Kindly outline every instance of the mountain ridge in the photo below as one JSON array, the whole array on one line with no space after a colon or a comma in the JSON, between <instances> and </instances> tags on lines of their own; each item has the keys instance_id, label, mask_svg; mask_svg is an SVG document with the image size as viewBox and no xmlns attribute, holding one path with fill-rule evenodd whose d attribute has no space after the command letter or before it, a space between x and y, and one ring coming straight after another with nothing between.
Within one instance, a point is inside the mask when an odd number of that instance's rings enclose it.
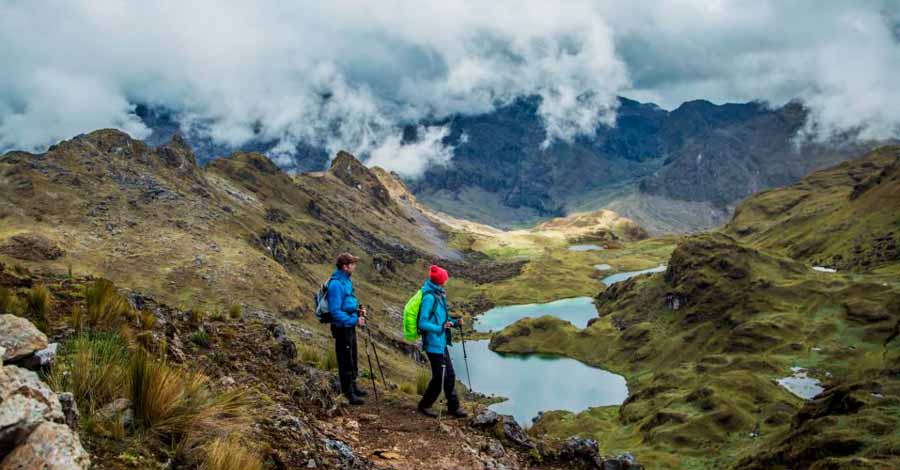
<instances>
[{"instance_id":1,"label":"mountain ridge","mask_svg":"<svg viewBox=\"0 0 900 470\"><path fill-rule=\"evenodd\" d=\"M760 102L714 104L706 100L687 101L671 111L620 96L615 127L599 125L592 136L580 136L570 143L558 142L543 150L545 132L538 111L539 97L525 97L485 114L459 115L407 125L403 133L404 142L415 142L419 125L447 126L449 133L441 143L454 148L454 157L447 165L428 167L422 177L405 181L421 203L454 216L508 228L519 228L565 214L609 208L635 220L653 233L694 231L724 224L737 201L759 190L790 184L811 171L842 161L871 147L872 143L858 142L849 134L822 143L798 138L809 114L798 100L776 108ZM162 143L178 131L177 116L168 111L138 105L138 114L153 131L147 142ZM301 143L295 150L293 171L323 170L329 160L326 152ZM198 151L201 161L236 150L220 146L199 134L188 139ZM276 142L252 140L240 147L266 153Z\"/></svg>"}]
</instances>

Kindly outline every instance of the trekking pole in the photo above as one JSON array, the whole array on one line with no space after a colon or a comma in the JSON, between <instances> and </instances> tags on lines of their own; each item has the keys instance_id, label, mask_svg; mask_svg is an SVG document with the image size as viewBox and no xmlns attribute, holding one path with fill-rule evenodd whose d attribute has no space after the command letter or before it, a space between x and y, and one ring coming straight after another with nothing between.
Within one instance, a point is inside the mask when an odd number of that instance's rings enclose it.
<instances>
[{"instance_id":1,"label":"trekking pole","mask_svg":"<svg viewBox=\"0 0 900 470\"><path fill-rule=\"evenodd\" d=\"M471 376L467 359L467 355L465 338L463 329L461 325L459 327L461 337L462 347L464 355L464 362L466 370L466 374L470 391L474 392L471 382Z\"/></svg>"},{"instance_id":2,"label":"trekking pole","mask_svg":"<svg viewBox=\"0 0 900 470\"><path fill-rule=\"evenodd\" d=\"M379 402L379 399L376 384L373 366L372 365L371 357L369 353L369 337L366 337L365 342L365 349L369 367L370 377L372 381L373 389L376 402Z\"/></svg>"},{"instance_id":3,"label":"trekking pole","mask_svg":"<svg viewBox=\"0 0 900 470\"><path fill-rule=\"evenodd\" d=\"M372 348L374 352L376 361L384 386L386 387L388 386L383 371L377 351L374 340L372 340L371 336L371 332L367 322L365 327L369 340L372 344ZM373 380L374 378L374 370L373 372Z\"/></svg>"},{"instance_id":4,"label":"trekking pole","mask_svg":"<svg viewBox=\"0 0 900 470\"><path fill-rule=\"evenodd\" d=\"M441 385L440 392L438 393L443 393L445 397L445 403L446 401L446 394L444 391L445 374L446 366L446 355L442 359ZM442 407L439 405L438 418L438 427L440 430L440 424L442 411Z\"/></svg>"}]
</instances>

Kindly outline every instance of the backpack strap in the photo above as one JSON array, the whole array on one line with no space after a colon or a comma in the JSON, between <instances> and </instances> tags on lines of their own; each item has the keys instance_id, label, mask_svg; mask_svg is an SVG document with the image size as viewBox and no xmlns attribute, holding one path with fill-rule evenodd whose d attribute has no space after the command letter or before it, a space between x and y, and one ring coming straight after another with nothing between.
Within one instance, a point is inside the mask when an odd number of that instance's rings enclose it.
<instances>
[{"instance_id":1,"label":"backpack strap","mask_svg":"<svg viewBox=\"0 0 900 470\"><path fill-rule=\"evenodd\" d=\"M434 320L439 300L439 299L434 293L430 294L434 297L434 300L432 308L429 317L430 320Z\"/></svg>"},{"instance_id":2,"label":"backpack strap","mask_svg":"<svg viewBox=\"0 0 900 470\"><path fill-rule=\"evenodd\" d=\"M434 298L433 306L432 307L429 316L429 320L434 320L438 303L438 298L432 293L427 293L427 294L423 292L423 299L425 295L432 295ZM420 310L416 318L417 330L418 328L418 323L419 317L417 317L421 314Z\"/></svg>"}]
</instances>

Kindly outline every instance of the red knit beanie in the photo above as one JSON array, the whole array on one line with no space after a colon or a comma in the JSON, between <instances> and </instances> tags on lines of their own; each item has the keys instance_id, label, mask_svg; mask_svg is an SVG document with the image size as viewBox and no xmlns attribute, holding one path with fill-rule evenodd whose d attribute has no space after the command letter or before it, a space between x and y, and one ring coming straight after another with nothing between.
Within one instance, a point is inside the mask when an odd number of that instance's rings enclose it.
<instances>
[{"instance_id":1,"label":"red knit beanie","mask_svg":"<svg viewBox=\"0 0 900 470\"><path fill-rule=\"evenodd\" d=\"M440 286L444 285L449 278L448 272L444 269L436 265L431 265L429 275L430 280L434 283Z\"/></svg>"}]
</instances>

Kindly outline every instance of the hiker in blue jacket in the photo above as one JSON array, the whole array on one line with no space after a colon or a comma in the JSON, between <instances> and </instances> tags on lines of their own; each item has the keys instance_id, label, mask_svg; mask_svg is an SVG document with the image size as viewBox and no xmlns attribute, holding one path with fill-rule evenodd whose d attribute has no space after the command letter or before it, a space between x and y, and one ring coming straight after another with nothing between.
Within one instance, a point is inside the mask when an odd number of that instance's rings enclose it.
<instances>
[{"instance_id":1,"label":"hiker in blue jacket","mask_svg":"<svg viewBox=\"0 0 900 470\"><path fill-rule=\"evenodd\" d=\"M335 339L335 347L338 366L341 391L348 399L351 405L360 405L365 402L360 398L368 394L356 385L356 379L358 375L356 326L365 326L366 316L365 308L360 306L354 292L351 276L357 266L358 258L349 253L342 253L336 258L336 270L328 282L327 299L329 310L332 316L331 329L332 335Z\"/></svg>"},{"instance_id":2,"label":"hiker in blue jacket","mask_svg":"<svg viewBox=\"0 0 900 470\"><path fill-rule=\"evenodd\" d=\"M448 272L436 265L431 265L429 276L422 289L423 293L419 314L418 326L422 334L422 342L431 366L432 377L424 394L418 405L418 412L430 417L438 417L436 413L430 409L440 395L442 385L448 408L448 412L451 416L460 417L468 416L463 410L455 391L456 376L448 351L451 341L450 329L462 325L462 319L453 319L449 315L444 285L449 278Z\"/></svg>"}]
</instances>

